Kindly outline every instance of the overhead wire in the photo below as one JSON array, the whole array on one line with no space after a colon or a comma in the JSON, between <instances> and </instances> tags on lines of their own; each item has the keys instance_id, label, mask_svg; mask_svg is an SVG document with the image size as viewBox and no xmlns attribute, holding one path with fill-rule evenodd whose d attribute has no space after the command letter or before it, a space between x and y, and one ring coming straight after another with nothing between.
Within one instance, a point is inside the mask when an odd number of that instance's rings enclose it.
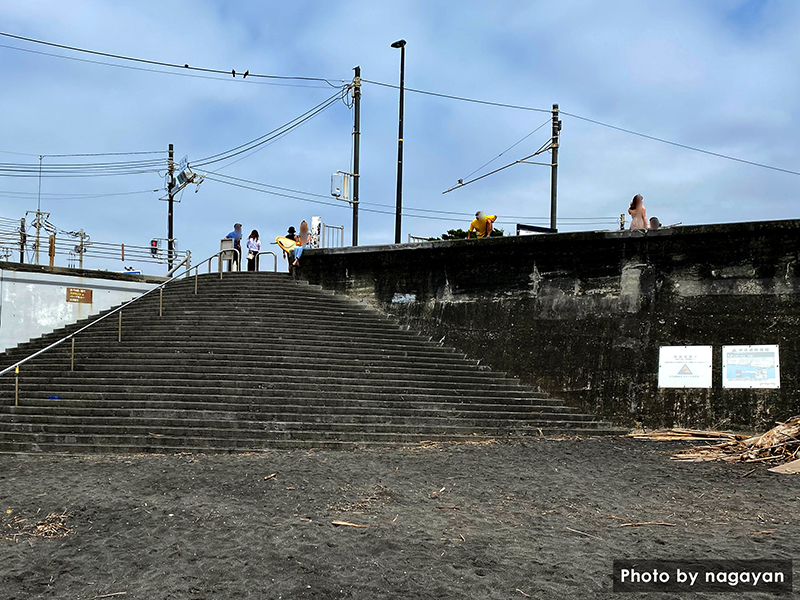
<instances>
[{"instance_id":1,"label":"overhead wire","mask_svg":"<svg viewBox=\"0 0 800 600\"><path fill-rule=\"evenodd\" d=\"M0 32L0 36L28 42L72 51L121 60L177 69L225 75L232 74L232 70L220 69L192 66L187 63L181 64L140 58L60 44L4 32ZM335 87L330 81L335 79L301 76L286 76L251 73L247 70L247 76L253 78L323 82Z\"/></svg>"},{"instance_id":2,"label":"overhead wire","mask_svg":"<svg viewBox=\"0 0 800 600\"><path fill-rule=\"evenodd\" d=\"M336 103L344 91L338 90L335 94L298 116L284 124L254 139L226 151L211 155L191 162L192 167L201 167L206 165L224 161L254 149L285 134L306 122Z\"/></svg>"},{"instance_id":3,"label":"overhead wire","mask_svg":"<svg viewBox=\"0 0 800 600\"><path fill-rule=\"evenodd\" d=\"M198 72L224 75L231 74L235 75L233 70L216 69L192 66L187 63L183 64L146 59L76 47L4 32L0 32L0 36L36 44L119 60ZM642 133L562 110L561 114L633 135L685 149L728 160L789 174L800 175L800 171L791 170L704 149ZM552 110L479 99L406 87L404 89L409 92L479 104L545 113L550 113ZM284 76L253 73L247 71L249 77L276 80L286 80L323 82L332 87L337 87L330 81L338 81L330 78L299 76ZM383 87L398 89L397 85L362 78L362 82ZM12 49L47 54L36 51L10 46L4 46ZM76 58L54 55L64 58Z\"/></svg>"},{"instance_id":4,"label":"overhead wire","mask_svg":"<svg viewBox=\"0 0 800 600\"><path fill-rule=\"evenodd\" d=\"M501 157L506 153L527 139L539 130L546 125L552 121L549 119L543 123L539 126L496 156L496 157L485 163L461 179L467 179Z\"/></svg>"},{"instance_id":5,"label":"overhead wire","mask_svg":"<svg viewBox=\"0 0 800 600\"><path fill-rule=\"evenodd\" d=\"M654 141L712 156L749 165L794 175L800 175L800 171L787 169L736 157L676 142L606 123L593 119L562 110L560 114L595 124L608 128Z\"/></svg>"},{"instance_id":6,"label":"overhead wire","mask_svg":"<svg viewBox=\"0 0 800 600\"><path fill-rule=\"evenodd\" d=\"M235 83L240 83L286 87L317 89L328 89L334 84L319 85L270 81L265 81L219 76L202 75L197 73L188 73L143 67L81 58L23 48L2 44L0 44L0 48L4 48L24 52L78 62L119 68L136 71L153 73L199 79L221 81L229 81Z\"/></svg>"},{"instance_id":7,"label":"overhead wire","mask_svg":"<svg viewBox=\"0 0 800 600\"><path fill-rule=\"evenodd\" d=\"M328 198L324 195L275 186L254 181L221 174L210 174L205 177L210 180L240 188L272 195L280 197L340 208L350 208L345 203L320 200L314 198ZM438 216L427 214L422 215L403 212L403 216L414 218L451 222L463 222L463 217L472 216L468 213L460 213L452 211L443 211L404 207L404 211L422 212L421 211L445 215L450 214L461 218ZM360 211L381 214L394 215L395 211L381 210L365 207L367 206L390 207L392 206L366 202L360 202ZM616 217L596 218L587 218L568 219L576 224L580 222L604 223L617 222ZM547 221L550 217L531 217L501 216L498 222L511 223L505 219L516 219L530 221ZM219 175L223 179L218 179L215 175ZM274 189L282 191L271 191ZM303 197L298 194L309 197Z\"/></svg>"}]
</instances>

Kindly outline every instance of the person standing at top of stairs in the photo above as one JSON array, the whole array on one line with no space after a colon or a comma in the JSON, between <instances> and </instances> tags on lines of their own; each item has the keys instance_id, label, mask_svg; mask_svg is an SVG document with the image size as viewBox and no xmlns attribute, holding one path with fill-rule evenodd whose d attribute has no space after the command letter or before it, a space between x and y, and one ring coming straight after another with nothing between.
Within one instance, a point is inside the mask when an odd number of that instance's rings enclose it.
<instances>
[{"instance_id":1,"label":"person standing at top of stairs","mask_svg":"<svg viewBox=\"0 0 800 600\"><path fill-rule=\"evenodd\" d=\"M242 231L242 224L238 223L234 223L234 230L224 237L234 240L234 248L238 253L234 261L231 261L231 270L233 270L233 263L235 262L237 267L236 270L241 270L241 241L243 236Z\"/></svg>"},{"instance_id":2,"label":"person standing at top of stairs","mask_svg":"<svg viewBox=\"0 0 800 600\"><path fill-rule=\"evenodd\" d=\"M247 243L248 254L247 255L247 271L256 271L257 267L256 262L258 253L260 252L261 244L258 231L254 228L249 237Z\"/></svg>"}]
</instances>

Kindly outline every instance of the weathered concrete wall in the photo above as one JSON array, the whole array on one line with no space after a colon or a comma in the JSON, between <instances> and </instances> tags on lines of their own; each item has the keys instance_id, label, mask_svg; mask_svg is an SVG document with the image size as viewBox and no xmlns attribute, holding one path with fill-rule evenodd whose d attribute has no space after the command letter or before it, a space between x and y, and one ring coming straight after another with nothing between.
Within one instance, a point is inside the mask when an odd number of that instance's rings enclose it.
<instances>
[{"instance_id":1,"label":"weathered concrete wall","mask_svg":"<svg viewBox=\"0 0 800 600\"><path fill-rule=\"evenodd\" d=\"M800 412L798 383L800 339L800 220L673 228L647 232L600 232L427 243L416 245L315 250L305 253L301 275L309 281L363 299L407 323L533 385L570 400L573 404L624 424L642 420L646 426L723 426L753 429ZM721 346L729 344L780 344L782 388L778 390L734 390L721 388ZM661 345L714 345L714 388L710 390L662 390L657 387L658 350Z\"/></svg>"},{"instance_id":2,"label":"weathered concrete wall","mask_svg":"<svg viewBox=\"0 0 800 600\"><path fill-rule=\"evenodd\" d=\"M154 287L161 278L82 270L47 267L14 263L0 263L0 351L10 348L58 328L122 303ZM78 288L92 291L92 303L67 302L67 288Z\"/></svg>"}]
</instances>

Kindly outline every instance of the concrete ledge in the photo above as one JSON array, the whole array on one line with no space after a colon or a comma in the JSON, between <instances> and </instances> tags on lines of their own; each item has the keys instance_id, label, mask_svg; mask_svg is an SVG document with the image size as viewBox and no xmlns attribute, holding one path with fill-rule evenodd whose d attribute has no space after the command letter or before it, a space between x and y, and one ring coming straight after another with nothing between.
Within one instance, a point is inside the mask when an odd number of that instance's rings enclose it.
<instances>
[{"instance_id":1,"label":"concrete ledge","mask_svg":"<svg viewBox=\"0 0 800 600\"><path fill-rule=\"evenodd\" d=\"M567 397L574 405L624 424L642 420L648 427L680 425L754 428L800 413L800 220L788 220L673 227L652 231L601 231L306 251L300 273L307 281L369 303L421 331L551 394ZM721 389L721 345L780 344L782 389L753 391ZM663 390L657 386L658 349L667 345L713 345L715 354L714 387L710 390Z\"/></svg>"}]
</instances>

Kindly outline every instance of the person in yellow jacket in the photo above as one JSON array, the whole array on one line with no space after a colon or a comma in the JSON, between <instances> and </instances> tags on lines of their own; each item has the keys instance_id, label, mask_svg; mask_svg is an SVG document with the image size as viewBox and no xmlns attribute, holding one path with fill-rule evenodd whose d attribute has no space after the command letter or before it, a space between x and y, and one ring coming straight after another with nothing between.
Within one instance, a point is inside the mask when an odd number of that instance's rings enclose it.
<instances>
[{"instance_id":1,"label":"person in yellow jacket","mask_svg":"<svg viewBox=\"0 0 800 600\"><path fill-rule=\"evenodd\" d=\"M471 233L475 231L479 239L489 237L493 230L493 225L497 218L497 215L486 215L481 211L476 212L476 218L471 223L467 238L471 239Z\"/></svg>"}]
</instances>

